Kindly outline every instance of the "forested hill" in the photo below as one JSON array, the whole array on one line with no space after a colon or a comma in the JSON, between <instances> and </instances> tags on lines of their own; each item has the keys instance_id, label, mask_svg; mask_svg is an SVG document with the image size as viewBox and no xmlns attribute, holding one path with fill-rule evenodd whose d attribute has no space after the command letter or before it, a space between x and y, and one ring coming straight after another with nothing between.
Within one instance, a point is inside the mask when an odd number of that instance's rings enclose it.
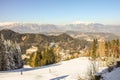
<instances>
[{"instance_id":1,"label":"forested hill","mask_svg":"<svg viewBox=\"0 0 120 80\"><path fill-rule=\"evenodd\" d=\"M67 50L74 50L78 51L81 47L81 49L84 48L86 47L84 46L90 46L90 42L89 42L85 40L81 40L72 38L72 37L65 33L61 34L57 36L52 36L54 35L49 36L41 34L33 33L18 33L8 29L3 29L5 30L1 30L0 33L1 35L2 33L4 37L7 41L7 39L10 40L18 42L20 44L22 51L23 55L25 53L26 49L30 48L32 46L36 46L39 48L37 49L42 49L46 47L51 43L53 42L57 44L61 47Z\"/></svg>"}]
</instances>

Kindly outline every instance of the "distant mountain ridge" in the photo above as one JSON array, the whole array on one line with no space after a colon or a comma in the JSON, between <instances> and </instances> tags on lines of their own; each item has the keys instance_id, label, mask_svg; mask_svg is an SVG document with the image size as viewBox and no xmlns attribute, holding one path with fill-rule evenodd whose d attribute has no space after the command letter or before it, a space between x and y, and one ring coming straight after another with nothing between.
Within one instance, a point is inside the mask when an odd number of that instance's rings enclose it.
<instances>
[{"instance_id":1,"label":"distant mountain ridge","mask_svg":"<svg viewBox=\"0 0 120 80\"><path fill-rule=\"evenodd\" d=\"M120 34L120 25L105 25L97 23L92 23L86 24L82 23L74 24L58 25L50 24L42 24L28 23L12 23L14 24L4 25L0 25L0 30L5 29L10 29L17 32L24 33L37 33L52 32L62 32L71 31L86 32L92 32L96 33L97 31L97 33L100 32L107 33L111 33Z\"/></svg>"}]
</instances>

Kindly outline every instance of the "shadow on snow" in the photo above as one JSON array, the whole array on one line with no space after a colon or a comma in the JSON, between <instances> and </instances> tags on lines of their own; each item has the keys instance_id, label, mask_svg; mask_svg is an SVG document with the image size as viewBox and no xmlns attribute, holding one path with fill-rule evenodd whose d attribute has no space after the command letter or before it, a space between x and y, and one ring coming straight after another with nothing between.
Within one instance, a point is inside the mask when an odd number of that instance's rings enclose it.
<instances>
[{"instance_id":1,"label":"shadow on snow","mask_svg":"<svg viewBox=\"0 0 120 80\"><path fill-rule=\"evenodd\" d=\"M63 75L65 76L60 76L55 78L49 79L52 80L58 80L63 79L69 76L70 75Z\"/></svg>"}]
</instances>

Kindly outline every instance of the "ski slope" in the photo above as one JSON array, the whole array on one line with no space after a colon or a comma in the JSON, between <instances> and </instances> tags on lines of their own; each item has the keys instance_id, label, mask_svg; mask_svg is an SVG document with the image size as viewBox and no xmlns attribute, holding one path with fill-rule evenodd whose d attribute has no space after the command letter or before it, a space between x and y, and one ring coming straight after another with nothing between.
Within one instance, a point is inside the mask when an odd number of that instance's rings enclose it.
<instances>
[{"instance_id":1,"label":"ski slope","mask_svg":"<svg viewBox=\"0 0 120 80\"><path fill-rule=\"evenodd\" d=\"M88 58L84 57L80 57L82 58L78 58L66 61L59 62L59 63L46 66L39 67L35 68L31 68L28 66L26 66L22 69L15 70L11 71L0 72L0 80L77 80L79 76L80 76L84 77L86 74L89 63L89 62ZM21 72L22 70L22 74Z\"/></svg>"}]
</instances>

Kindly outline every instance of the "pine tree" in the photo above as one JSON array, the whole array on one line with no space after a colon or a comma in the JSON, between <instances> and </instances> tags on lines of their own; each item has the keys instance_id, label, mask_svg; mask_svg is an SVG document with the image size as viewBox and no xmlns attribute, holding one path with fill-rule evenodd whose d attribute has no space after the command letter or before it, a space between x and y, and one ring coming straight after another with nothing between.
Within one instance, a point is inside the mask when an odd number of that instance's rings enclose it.
<instances>
[{"instance_id":1,"label":"pine tree","mask_svg":"<svg viewBox=\"0 0 120 80\"><path fill-rule=\"evenodd\" d=\"M109 57L109 45L107 40L105 43L105 56L108 57Z\"/></svg>"},{"instance_id":2,"label":"pine tree","mask_svg":"<svg viewBox=\"0 0 120 80\"><path fill-rule=\"evenodd\" d=\"M0 44L0 70L11 70L21 68L23 67L23 64L21 56L21 50L18 44L17 43L13 43L13 42L9 40L5 40L3 36L4 35L1 35Z\"/></svg>"},{"instance_id":3,"label":"pine tree","mask_svg":"<svg viewBox=\"0 0 120 80\"><path fill-rule=\"evenodd\" d=\"M116 48L117 58L119 58L120 54L120 43L118 38L116 41Z\"/></svg>"},{"instance_id":4,"label":"pine tree","mask_svg":"<svg viewBox=\"0 0 120 80\"><path fill-rule=\"evenodd\" d=\"M98 43L97 39L95 39L93 40L92 51L91 56L94 61L97 57L97 52L96 54L97 50Z\"/></svg>"},{"instance_id":5,"label":"pine tree","mask_svg":"<svg viewBox=\"0 0 120 80\"><path fill-rule=\"evenodd\" d=\"M36 57L37 53L36 52L34 53L32 53L31 57L30 55L29 63L28 64L32 67L36 67L36 59L37 55Z\"/></svg>"},{"instance_id":6,"label":"pine tree","mask_svg":"<svg viewBox=\"0 0 120 80\"><path fill-rule=\"evenodd\" d=\"M54 48L50 48L48 47L46 48L41 51L37 51L37 52L32 54L29 61L29 65L32 67L42 66L52 64L58 62L56 61L57 59L55 58L58 58L58 54L57 56L55 52L54 53Z\"/></svg>"},{"instance_id":7,"label":"pine tree","mask_svg":"<svg viewBox=\"0 0 120 80\"><path fill-rule=\"evenodd\" d=\"M105 44L104 39L100 39L102 40L98 43L98 56L101 57L105 57Z\"/></svg>"}]
</instances>

